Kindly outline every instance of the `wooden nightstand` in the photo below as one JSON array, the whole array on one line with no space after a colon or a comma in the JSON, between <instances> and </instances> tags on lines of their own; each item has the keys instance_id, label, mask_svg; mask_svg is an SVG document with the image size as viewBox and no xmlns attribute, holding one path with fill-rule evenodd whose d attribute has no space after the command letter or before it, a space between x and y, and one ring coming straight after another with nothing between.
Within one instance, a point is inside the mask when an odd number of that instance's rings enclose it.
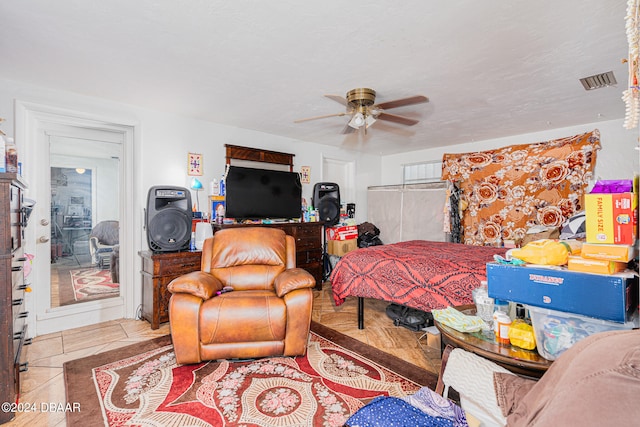
<instances>
[{"instance_id":1,"label":"wooden nightstand","mask_svg":"<svg viewBox=\"0 0 640 427\"><path fill-rule=\"evenodd\" d=\"M200 270L201 264L201 251L191 251L156 253L149 251L142 251L138 253L142 259L142 317L151 323L151 329L158 329L160 324L169 321L169 313L168 309L171 293L167 290L167 286L174 278L193 271Z\"/></svg>"}]
</instances>

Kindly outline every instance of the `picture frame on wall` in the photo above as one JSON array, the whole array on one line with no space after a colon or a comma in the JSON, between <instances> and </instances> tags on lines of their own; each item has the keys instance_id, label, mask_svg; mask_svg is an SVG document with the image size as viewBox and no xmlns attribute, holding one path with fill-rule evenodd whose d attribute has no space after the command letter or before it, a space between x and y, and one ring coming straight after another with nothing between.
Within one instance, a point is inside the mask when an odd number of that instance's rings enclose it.
<instances>
[{"instance_id":1,"label":"picture frame on wall","mask_svg":"<svg viewBox=\"0 0 640 427\"><path fill-rule=\"evenodd\" d=\"M202 154L194 153L188 153L188 176L203 176L202 159Z\"/></svg>"},{"instance_id":2,"label":"picture frame on wall","mask_svg":"<svg viewBox=\"0 0 640 427\"><path fill-rule=\"evenodd\" d=\"M300 171L301 183L304 184L310 184L311 182L311 167L309 166L302 166Z\"/></svg>"},{"instance_id":3,"label":"picture frame on wall","mask_svg":"<svg viewBox=\"0 0 640 427\"><path fill-rule=\"evenodd\" d=\"M84 212L83 206L81 205L69 205L67 214L70 216L83 216Z\"/></svg>"}]
</instances>

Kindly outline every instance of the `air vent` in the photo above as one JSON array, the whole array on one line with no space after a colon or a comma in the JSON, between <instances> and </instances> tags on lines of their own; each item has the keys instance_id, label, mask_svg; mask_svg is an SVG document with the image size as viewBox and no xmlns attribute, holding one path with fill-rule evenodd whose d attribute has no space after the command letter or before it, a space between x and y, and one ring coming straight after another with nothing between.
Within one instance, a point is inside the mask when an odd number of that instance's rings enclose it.
<instances>
[{"instance_id":1,"label":"air vent","mask_svg":"<svg viewBox=\"0 0 640 427\"><path fill-rule=\"evenodd\" d=\"M591 90L615 85L618 84L612 71L607 72L579 79L586 90Z\"/></svg>"}]
</instances>

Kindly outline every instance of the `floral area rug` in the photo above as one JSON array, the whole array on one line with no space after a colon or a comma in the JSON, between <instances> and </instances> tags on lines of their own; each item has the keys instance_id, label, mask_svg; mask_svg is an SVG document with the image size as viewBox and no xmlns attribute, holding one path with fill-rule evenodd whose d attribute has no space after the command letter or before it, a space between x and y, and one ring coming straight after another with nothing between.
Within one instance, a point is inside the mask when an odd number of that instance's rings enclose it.
<instances>
[{"instance_id":1,"label":"floral area rug","mask_svg":"<svg viewBox=\"0 0 640 427\"><path fill-rule=\"evenodd\" d=\"M169 336L65 363L64 367L67 402L80 404L81 411L67 413L67 425L139 426L143 425L168 426L342 426L351 414L377 396L403 396L413 394L423 386L435 387L437 377L433 374L313 322L307 355L303 357L277 357L241 361L223 360L190 365L177 365Z\"/></svg>"},{"instance_id":2,"label":"floral area rug","mask_svg":"<svg viewBox=\"0 0 640 427\"><path fill-rule=\"evenodd\" d=\"M71 280L74 291L74 297L76 301L80 301L92 299L114 297L119 295L119 283L112 283L110 270L106 269L92 268L70 269Z\"/></svg>"}]
</instances>

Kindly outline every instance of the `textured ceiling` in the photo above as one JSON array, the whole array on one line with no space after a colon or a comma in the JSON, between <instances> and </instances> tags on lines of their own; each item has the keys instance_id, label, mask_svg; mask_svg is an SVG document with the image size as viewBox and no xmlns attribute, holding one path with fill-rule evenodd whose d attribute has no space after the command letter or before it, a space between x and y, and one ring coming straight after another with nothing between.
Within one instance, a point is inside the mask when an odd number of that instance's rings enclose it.
<instances>
[{"instance_id":1,"label":"textured ceiling","mask_svg":"<svg viewBox=\"0 0 640 427\"><path fill-rule=\"evenodd\" d=\"M493 0L423 1L326 1L105 0L17 0L0 2L0 77L117 101L287 137L378 154L389 154L506 136L625 117L621 95L627 85L628 70L620 60L628 55L624 19L626 4L622 0L504 1ZM323 96L327 94L342 95L356 87L370 87L378 91L377 103L420 94L429 97L430 102L388 111L421 120L415 127L377 121L366 134L340 134L349 118L335 117L295 124L296 119L345 111L343 106ZM587 92L579 82L579 78L613 70L619 85Z\"/></svg>"}]
</instances>

